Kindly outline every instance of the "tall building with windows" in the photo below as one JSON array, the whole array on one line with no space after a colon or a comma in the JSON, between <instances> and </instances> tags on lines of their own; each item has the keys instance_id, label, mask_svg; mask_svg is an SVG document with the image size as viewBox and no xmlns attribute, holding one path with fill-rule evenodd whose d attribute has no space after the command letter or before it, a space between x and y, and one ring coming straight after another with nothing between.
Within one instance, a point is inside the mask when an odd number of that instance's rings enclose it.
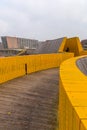
<instances>
[{"instance_id":1,"label":"tall building with windows","mask_svg":"<svg viewBox=\"0 0 87 130\"><path fill-rule=\"evenodd\" d=\"M12 37L6 36L5 37L1 37L2 42L4 49L7 49L18 48L17 41L16 37Z\"/></svg>"},{"instance_id":2,"label":"tall building with windows","mask_svg":"<svg viewBox=\"0 0 87 130\"><path fill-rule=\"evenodd\" d=\"M24 49L25 48L30 49L34 49L38 48L39 45L38 40L30 39L22 38L14 37L6 36L2 36L1 38L4 49Z\"/></svg>"},{"instance_id":3,"label":"tall building with windows","mask_svg":"<svg viewBox=\"0 0 87 130\"><path fill-rule=\"evenodd\" d=\"M83 49L86 50L87 50L87 39L81 41Z\"/></svg>"}]
</instances>

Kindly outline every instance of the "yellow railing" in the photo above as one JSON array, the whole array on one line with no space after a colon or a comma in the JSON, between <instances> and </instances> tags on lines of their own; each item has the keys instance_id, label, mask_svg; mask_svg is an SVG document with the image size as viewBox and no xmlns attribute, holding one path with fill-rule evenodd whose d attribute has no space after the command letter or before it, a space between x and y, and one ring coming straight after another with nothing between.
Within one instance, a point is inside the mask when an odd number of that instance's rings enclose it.
<instances>
[{"instance_id":1,"label":"yellow railing","mask_svg":"<svg viewBox=\"0 0 87 130\"><path fill-rule=\"evenodd\" d=\"M60 63L65 60L71 57L73 57L73 54L71 53L61 53L57 54L49 54L37 55L21 56L10 57L4 58L0 58L0 83L2 83L14 78L22 76L26 74L26 73L30 73L42 70L51 68L55 67L59 67Z\"/></svg>"},{"instance_id":2,"label":"yellow railing","mask_svg":"<svg viewBox=\"0 0 87 130\"><path fill-rule=\"evenodd\" d=\"M87 55L87 50L83 50L84 51L80 52L80 55Z\"/></svg>"},{"instance_id":3,"label":"yellow railing","mask_svg":"<svg viewBox=\"0 0 87 130\"><path fill-rule=\"evenodd\" d=\"M60 85L59 102L59 129L57 130L87 130L87 76L83 74L79 68L77 67L76 62L80 57L76 57L78 58L72 58L63 62L60 67Z\"/></svg>"},{"instance_id":4,"label":"yellow railing","mask_svg":"<svg viewBox=\"0 0 87 130\"><path fill-rule=\"evenodd\" d=\"M86 130L87 128L87 85L86 87L87 82L87 78L79 69L76 65L76 60L80 58L79 57L73 58L70 57L81 55L83 55L87 54L87 51L83 51L82 47L78 38L76 37L74 38L69 38L71 39L64 38L62 44L59 49L59 52L63 52L64 53L48 54L31 55L27 56L18 56L12 57L0 58L0 83L2 83L15 78L18 77L38 71L56 67L59 67L62 62L62 64L60 68L60 84L59 103L59 130ZM67 47L69 47L69 51L74 53L68 53L62 51L65 51ZM67 59L70 59L64 62L63 61Z\"/></svg>"}]
</instances>

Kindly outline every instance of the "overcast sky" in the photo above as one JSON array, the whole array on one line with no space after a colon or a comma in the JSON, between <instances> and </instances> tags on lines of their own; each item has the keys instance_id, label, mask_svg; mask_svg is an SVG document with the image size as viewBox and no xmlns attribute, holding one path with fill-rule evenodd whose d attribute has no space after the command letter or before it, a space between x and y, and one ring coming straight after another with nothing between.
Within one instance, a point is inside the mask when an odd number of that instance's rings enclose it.
<instances>
[{"instance_id":1,"label":"overcast sky","mask_svg":"<svg viewBox=\"0 0 87 130\"><path fill-rule=\"evenodd\" d=\"M0 1L0 36L7 35L12 36L16 36L28 38L32 38L40 40L53 39L67 36L68 37L79 36L81 40L82 39L86 39L87 37L87 0L4 0Z\"/></svg>"}]
</instances>

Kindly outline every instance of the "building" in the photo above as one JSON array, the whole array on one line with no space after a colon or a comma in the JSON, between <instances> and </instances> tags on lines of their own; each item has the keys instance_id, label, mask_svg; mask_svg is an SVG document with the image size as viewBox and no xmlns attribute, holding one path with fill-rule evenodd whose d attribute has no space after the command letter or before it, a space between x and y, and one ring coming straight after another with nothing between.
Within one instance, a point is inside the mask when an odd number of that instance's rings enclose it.
<instances>
[{"instance_id":1,"label":"building","mask_svg":"<svg viewBox=\"0 0 87 130\"><path fill-rule=\"evenodd\" d=\"M87 39L83 40L82 39L81 43L84 50L87 50Z\"/></svg>"},{"instance_id":2,"label":"building","mask_svg":"<svg viewBox=\"0 0 87 130\"><path fill-rule=\"evenodd\" d=\"M3 45L0 41L0 50L4 49L3 48Z\"/></svg>"},{"instance_id":3,"label":"building","mask_svg":"<svg viewBox=\"0 0 87 130\"><path fill-rule=\"evenodd\" d=\"M38 48L39 45L38 40L30 39L22 38L14 37L6 36L2 36L1 38L4 49L34 49Z\"/></svg>"},{"instance_id":4,"label":"building","mask_svg":"<svg viewBox=\"0 0 87 130\"><path fill-rule=\"evenodd\" d=\"M64 37L62 38L60 38L51 40L47 40L39 43L39 47L36 49L35 53L38 54L45 54L54 53L58 53L59 48L63 41Z\"/></svg>"},{"instance_id":5,"label":"building","mask_svg":"<svg viewBox=\"0 0 87 130\"><path fill-rule=\"evenodd\" d=\"M18 48L25 49L34 49L38 48L38 40L30 39L21 38L17 38L17 40Z\"/></svg>"},{"instance_id":6,"label":"building","mask_svg":"<svg viewBox=\"0 0 87 130\"><path fill-rule=\"evenodd\" d=\"M17 42L17 38L15 37L10 37L4 36L6 37L1 37L2 42L4 49L12 49L15 48L13 49L18 48Z\"/></svg>"}]
</instances>

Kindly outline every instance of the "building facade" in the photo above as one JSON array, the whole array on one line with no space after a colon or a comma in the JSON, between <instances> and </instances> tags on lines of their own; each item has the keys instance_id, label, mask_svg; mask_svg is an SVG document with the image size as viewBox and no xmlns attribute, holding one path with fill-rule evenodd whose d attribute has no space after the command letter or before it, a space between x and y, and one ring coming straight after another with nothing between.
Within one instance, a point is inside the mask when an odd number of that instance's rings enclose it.
<instances>
[{"instance_id":1,"label":"building facade","mask_svg":"<svg viewBox=\"0 0 87 130\"><path fill-rule=\"evenodd\" d=\"M31 39L21 38L15 37L3 36L5 37L2 36L1 38L4 49L26 49L24 48L29 49L34 49L38 48L39 44L38 40Z\"/></svg>"}]
</instances>

